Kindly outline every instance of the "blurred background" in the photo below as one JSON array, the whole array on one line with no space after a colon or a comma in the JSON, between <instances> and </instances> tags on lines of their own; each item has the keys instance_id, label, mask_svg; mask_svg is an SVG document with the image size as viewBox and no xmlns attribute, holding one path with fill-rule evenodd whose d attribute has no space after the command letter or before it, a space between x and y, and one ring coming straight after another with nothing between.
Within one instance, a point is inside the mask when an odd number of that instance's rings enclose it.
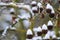
<instances>
[{"instance_id":1,"label":"blurred background","mask_svg":"<svg viewBox=\"0 0 60 40\"><path fill-rule=\"evenodd\" d=\"M49 2L53 7L57 15L58 14L58 16L56 16L57 17L57 19L54 19L55 25L56 25L56 27L54 27L54 31L55 31L57 37L60 37L60 3L59 2L60 0L0 0L0 3L3 2L5 3L13 2L13 3L24 3L25 5L30 5L32 1L36 1L38 3L38 2L42 2L44 6L44 3ZM26 32L28 31L26 29L24 29L24 27L22 27L23 26L21 20L20 21L21 23L18 22L15 26L18 29L15 31L14 29L12 32L11 30L8 30L7 36L1 39L1 40L6 40L7 39L7 40L12 40L13 39L13 40L26 40ZM29 27L32 31L33 27L35 27L35 26L42 26L43 24L47 24L47 23L50 19L48 15L45 15L45 17L43 19L42 18L40 18L40 15L35 16L35 18L30 20L31 21L31 26ZM16 13L18 13L17 11L18 11L18 8L15 7L13 7L15 9ZM0 8L2 8L2 6L0 6ZM11 39L11 37L14 37ZM20 28L19 26L21 26ZM1 33L0 33L1 36ZM15 36L17 36L15 37ZM8 9L8 8L7 8ZM3 10L2 10L3 11ZM1 13L1 12L0 12ZM17 27L18 26L18 27ZM0 31L1 32L1 31Z\"/></svg>"}]
</instances>

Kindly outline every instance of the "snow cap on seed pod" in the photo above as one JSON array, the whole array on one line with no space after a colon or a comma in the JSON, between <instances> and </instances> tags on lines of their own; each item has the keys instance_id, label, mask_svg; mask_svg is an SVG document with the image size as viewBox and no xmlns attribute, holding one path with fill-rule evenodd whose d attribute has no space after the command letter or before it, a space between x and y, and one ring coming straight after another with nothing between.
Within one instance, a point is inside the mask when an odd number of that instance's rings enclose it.
<instances>
[{"instance_id":1,"label":"snow cap on seed pod","mask_svg":"<svg viewBox=\"0 0 60 40\"><path fill-rule=\"evenodd\" d=\"M42 4L39 2L37 5L39 8L42 7Z\"/></svg>"},{"instance_id":2,"label":"snow cap on seed pod","mask_svg":"<svg viewBox=\"0 0 60 40\"><path fill-rule=\"evenodd\" d=\"M43 29L39 26L37 30L39 32L43 31L41 30Z\"/></svg>"},{"instance_id":3,"label":"snow cap on seed pod","mask_svg":"<svg viewBox=\"0 0 60 40\"><path fill-rule=\"evenodd\" d=\"M52 6L52 4L51 6L48 2L46 8L47 9L51 9L52 10L51 13L55 13L54 8Z\"/></svg>"},{"instance_id":4,"label":"snow cap on seed pod","mask_svg":"<svg viewBox=\"0 0 60 40\"><path fill-rule=\"evenodd\" d=\"M33 35L32 31L30 30L32 29L28 29L26 35Z\"/></svg>"},{"instance_id":5,"label":"snow cap on seed pod","mask_svg":"<svg viewBox=\"0 0 60 40\"><path fill-rule=\"evenodd\" d=\"M32 10L38 10L37 7L32 7Z\"/></svg>"},{"instance_id":6,"label":"snow cap on seed pod","mask_svg":"<svg viewBox=\"0 0 60 40\"><path fill-rule=\"evenodd\" d=\"M49 25L53 26L53 25L52 21L49 20L47 25L49 26Z\"/></svg>"},{"instance_id":7,"label":"snow cap on seed pod","mask_svg":"<svg viewBox=\"0 0 60 40\"><path fill-rule=\"evenodd\" d=\"M36 1L32 1L33 2L30 4L34 5L32 4L37 4L37 2Z\"/></svg>"},{"instance_id":8,"label":"snow cap on seed pod","mask_svg":"<svg viewBox=\"0 0 60 40\"><path fill-rule=\"evenodd\" d=\"M48 3L47 2L46 9L51 9L52 11L53 7Z\"/></svg>"},{"instance_id":9,"label":"snow cap on seed pod","mask_svg":"<svg viewBox=\"0 0 60 40\"><path fill-rule=\"evenodd\" d=\"M10 12L15 12L14 8L12 8L11 7Z\"/></svg>"},{"instance_id":10,"label":"snow cap on seed pod","mask_svg":"<svg viewBox=\"0 0 60 40\"><path fill-rule=\"evenodd\" d=\"M43 24L42 26L42 30L48 30L47 26L45 25L47 24Z\"/></svg>"}]
</instances>

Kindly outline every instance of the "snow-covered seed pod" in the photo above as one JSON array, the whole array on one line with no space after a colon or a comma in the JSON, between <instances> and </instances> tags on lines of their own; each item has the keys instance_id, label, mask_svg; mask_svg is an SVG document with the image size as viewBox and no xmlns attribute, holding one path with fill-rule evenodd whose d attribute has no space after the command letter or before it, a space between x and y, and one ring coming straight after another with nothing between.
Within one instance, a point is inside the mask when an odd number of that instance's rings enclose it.
<instances>
[{"instance_id":1,"label":"snow-covered seed pod","mask_svg":"<svg viewBox=\"0 0 60 40\"><path fill-rule=\"evenodd\" d=\"M44 23L42 26L42 33L45 34L47 33L48 29L46 25Z\"/></svg>"},{"instance_id":2,"label":"snow-covered seed pod","mask_svg":"<svg viewBox=\"0 0 60 40\"><path fill-rule=\"evenodd\" d=\"M43 7L41 3L40 2L36 5L38 6L38 11L39 9L40 13L43 11Z\"/></svg>"},{"instance_id":3,"label":"snow-covered seed pod","mask_svg":"<svg viewBox=\"0 0 60 40\"><path fill-rule=\"evenodd\" d=\"M34 7L32 7L33 14L34 13L38 13L38 7L36 6Z\"/></svg>"},{"instance_id":4,"label":"snow-covered seed pod","mask_svg":"<svg viewBox=\"0 0 60 40\"><path fill-rule=\"evenodd\" d=\"M42 40L42 30L40 26L38 28L34 28L34 31L37 31L33 33L37 34L33 37L33 40Z\"/></svg>"},{"instance_id":5,"label":"snow-covered seed pod","mask_svg":"<svg viewBox=\"0 0 60 40\"><path fill-rule=\"evenodd\" d=\"M47 25L48 29L48 30L52 30L53 29L53 25L52 21L49 20Z\"/></svg>"},{"instance_id":6,"label":"snow-covered seed pod","mask_svg":"<svg viewBox=\"0 0 60 40\"><path fill-rule=\"evenodd\" d=\"M40 36L42 35L42 28L39 26L37 30L37 35Z\"/></svg>"},{"instance_id":7,"label":"snow-covered seed pod","mask_svg":"<svg viewBox=\"0 0 60 40\"><path fill-rule=\"evenodd\" d=\"M33 34L31 30L32 29L28 29L26 35L27 36L26 39L27 40L31 39L32 40L33 36Z\"/></svg>"},{"instance_id":8,"label":"snow-covered seed pod","mask_svg":"<svg viewBox=\"0 0 60 40\"><path fill-rule=\"evenodd\" d=\"M48 2L46 6L46 11L47 13L51 13L52 9L52 7Z\"/></svg>"},{"instance_id":9,"label":"snow-covered seed pod","mask_svg":"<svg viewBox=\"0 0 60 40\"><path fill-rule=\"evenodd\" d=\"M48 3L47 2L46 11L48 14L49 12L49 17L52 18L54 17L55 13L54 8L51 6L53 5L51 5Z\"/></svg>"},{"instance_id":10,"label":"snow-covered seed pod","mask_svg":"<svg viewBox=\"0 0 60 40\"><path fill-rule=\"evenodd\" d=\"M55 15L55 11L52 9L51 13L49 15L50 18L53 18Z\"/></svg>"},{"instance_id":11,"label":"snow-covered seed pod","mask_svg":"<svg viewBox=\"0 0 60 40\"><path fill-rule=\"evenodd\" d=\"M10 9L10 14L15 15L15 9L13 8Z\"/></svg>"},{"instance_id":12,"label":"snow-covered seed pod","mask_svg":"<svg viewBox=\"0 0 60 40\"><path fill-rule=\"evenodd\" d=\"M10 9L10 13L13 17L12 18L13 21L16 19L15 12L14 8L12 8Z\"/></svg>"},{"instance_id":13,"label":"snow-covered seed pod","mask_svg":"<svg viewBox=\"0 0 60 40\"><path fill-rule=\"evenodd\" d=\"M31 4L32 7L37 6L37 2L36 1L32 1Z\"/></svg>"},{"instance_id":14,"label":"snow-covered seed pod","mask_svg":"<svg viewBox=\"0 0 60 40\"><path fill-rule=\"evenodd\" d=\"M47 13L51 13L51 9L49 8L51 8L50 4L47 3L46 7L46 11Z\"/></svg>"}]
</instances>

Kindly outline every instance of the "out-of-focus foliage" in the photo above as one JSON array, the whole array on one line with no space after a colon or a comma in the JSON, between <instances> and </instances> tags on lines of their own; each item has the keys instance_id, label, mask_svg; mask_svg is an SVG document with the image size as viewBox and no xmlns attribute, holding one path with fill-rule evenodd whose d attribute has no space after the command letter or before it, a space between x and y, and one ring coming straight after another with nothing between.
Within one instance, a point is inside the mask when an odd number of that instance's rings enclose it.
<instances>
[{"instance_id":1,"label":"out-of-focus foliage","mask_svg":"<svg viewBox=\"0 0 60 40\"><path fill-rule=\"evenodd\" d=\"M15 2L19 2L21 0L14 0Z\"/></svg>"}]
</instances>

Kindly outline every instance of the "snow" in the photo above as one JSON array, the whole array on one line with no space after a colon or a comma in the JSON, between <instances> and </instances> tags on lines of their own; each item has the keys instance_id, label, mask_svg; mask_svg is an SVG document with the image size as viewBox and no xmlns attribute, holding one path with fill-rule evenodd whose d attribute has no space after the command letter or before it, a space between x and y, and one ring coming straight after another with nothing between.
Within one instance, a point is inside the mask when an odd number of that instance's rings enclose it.
<instances>
[{"instance_id":1,"label":"snow","mask_svg":"<svg viewBox=\"0 0 60 40\"><path fill-rule=\"evenodd\" d=\"M50 35L48 34L47 34L42 38L45 39L50 39Z\"/></svg>"},{"instance_id":2,"label":"snow","mask_svg":"<svg viewBox=\"0 0 60 40\"><path fill-rule=\"evenodd\" d=\"M26 34L29 35L33 35L33 34L31 30L32 29L28 29Z\"/></svg>"},{"instance_id":3,"label":"snow","mask_svg":"<svg viewBox=\"0 0 60 40\"><path fill-rule=\"evenodd\" d=\"M14 8L12 8L11 7L10 12L15 12Z\"/></svg>"},{"instance_id":4,"label":"snow","mask_svg":"<svg viewBox=\"0 0 60 40\"><path fill-rule=\"evenodd\" d=\"M37 32L37 29L39 28L33 28L33 31L36 32Z\"/></svg>"},{"instance_id":5,"label":"snow","mask_svg":"<svg viewBox=\"0 0 60 40\"><path fill-rule=\"evenodd\" d=\"M36 1L32 1L31 5L32 4L37 4L37 2Z\"/></svg>"},{"instance_id":6,"label":"snow","mask_svg":"<svg viewBox=\"0 0 60 40\"><path fill-rule=\"evenodd\" d=\"M53 27L53 25L52 21L49 20L47 25L50 26L48 25L52 25Z\"/></svg>"},{"instance_id":7,"label":"snow","mask_svg":"<svg viewBox=\"0 0 60 40\"><path fill-rule=\"evenodd\" d=\"M44 23L42 26L42 30L47 30L48 29L46 25Z\"/></svg>"},{"instance_id":8,"label":"snow","mask_svg":"<svg viewBox=\"0 0 60 40\"><path fill-rule=\"evenodd\" d=\"M27 9L32 15L33 17L34 15L34 14L31 9L30 5L18 5L19 8Z\"/></svg>"},{"instance_id":9,"label":"snow","mask_svg":"<svg viewBox=\"0 0 60 40\"><path fill-rule=\"evenodd\" d=\"M32 7L32 10L38 10L37 7Z\"/></svg>"},{"instance_id":10,"label":"snow","mask_svg":"<svg viewBox=\"0 0 60 40\"><path fill-rule=\"evenodd\" d=\"M39 32L43 31L42 30L40 26L39 26L37 30Z\"/></svg>"},{"instance_id":11,"label":"snow","mask_svg":"<svg viewBox=\"0 0 60 40\"><path fill-rule=\"evenodd\" d=\"M40 2L36 5L40 8L43 7L41 3Z\"/></svg>"},{"instance_id":12,"label":"snow","mask_svg":"<svg viewBox=\"0 0 60 40\"><path fill-rule=\"evenodd\" d=\"M53 6L48 3L46 7L46 9L51 9L52 10L51 13L55 13L54 8L52 7Z\"/></svg>"},{"instance_id":13,"label":"snow","mask_svg":"<svg viewBox=\"0 0 60 40\"><path fill-rule=\"evenodd\" d=\"M55 31L48 31L44 38L48 38L53 37L51 38L56 38Z\"/></svg>"},{"instance_id":14,"label":"snow","mask_svg":"<svg viewBox=\"0 0 60 40\"><path fill-rule=\"evenodd\" d=\"M0 6L9 5L9 4L1 2L0 1Z\"/></svg>"}]
</instances>

